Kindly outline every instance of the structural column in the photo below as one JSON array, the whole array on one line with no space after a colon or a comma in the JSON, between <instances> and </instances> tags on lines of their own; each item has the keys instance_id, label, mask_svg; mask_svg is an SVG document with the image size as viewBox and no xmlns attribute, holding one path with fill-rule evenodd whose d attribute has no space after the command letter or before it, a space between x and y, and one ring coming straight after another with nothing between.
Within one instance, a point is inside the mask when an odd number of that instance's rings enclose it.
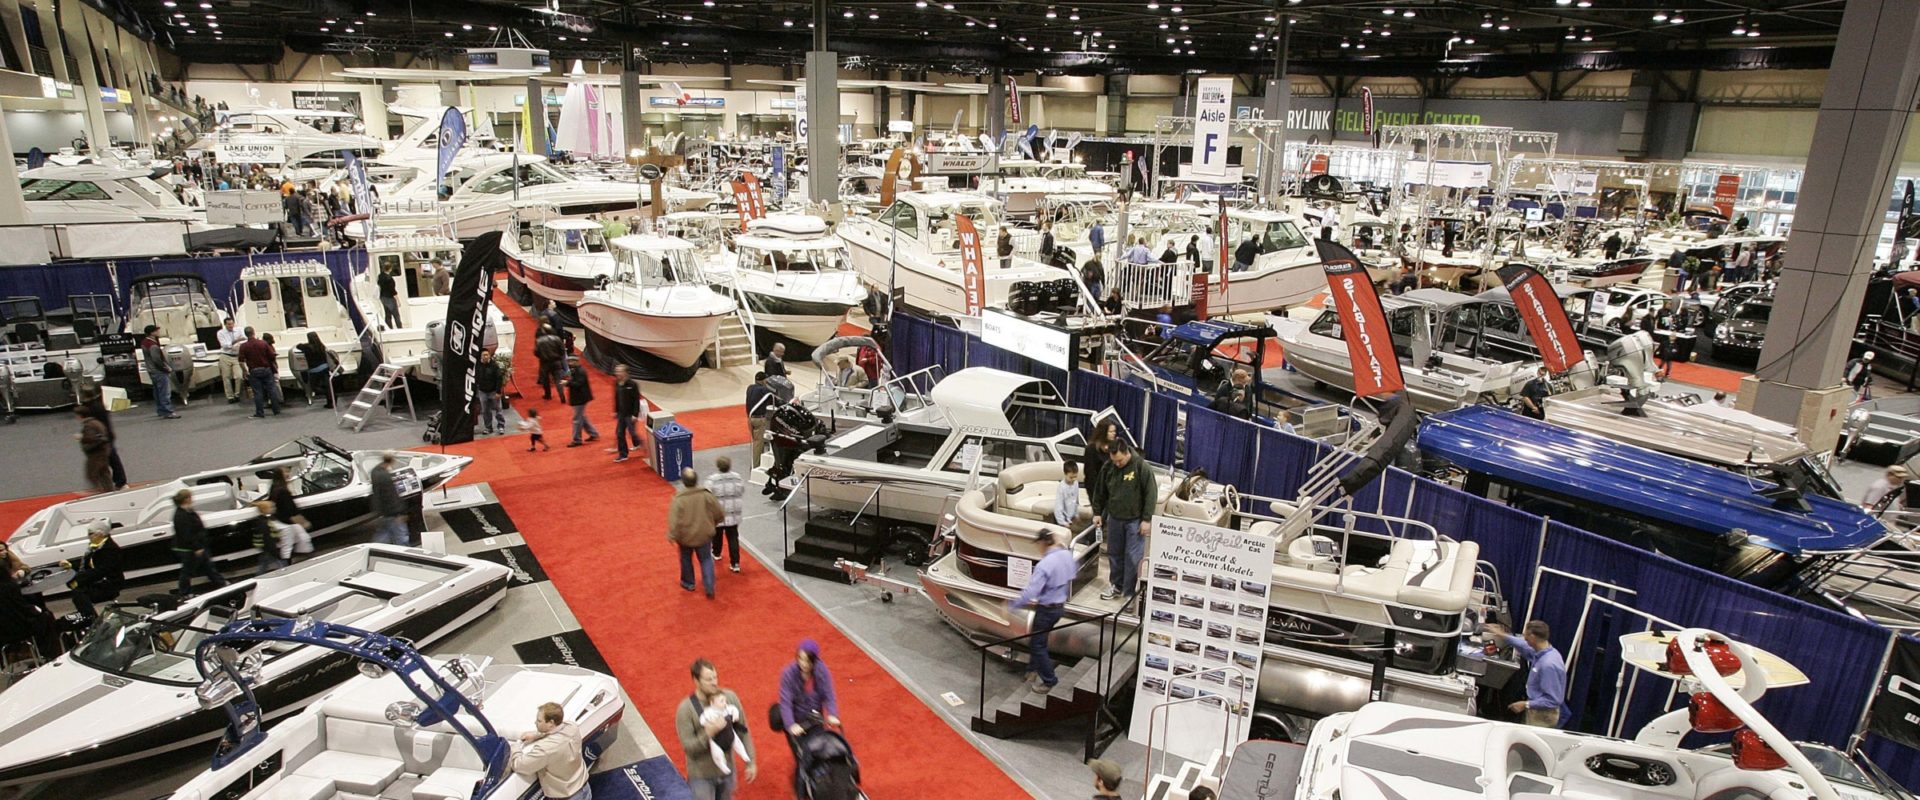
<instances>
[{"instance_id":1,"label":"structural column","mask_svg":"<svg viewBox=\"0 0 1920 800\"><path fill-rule=\"evenodd\" d=\"M1262 198L1269 202L1276 202L1283 188L1284 150L1287 129L1286 121L1290 106L1291 93L1287 65L1291 28L1286 17L1276 9L1276 25L1271 29L1275 50L1275 56L1271 75L1266 84L1262 107L1263 118L1269 122L1262 145L1266 148L1266 158L1259 168L1259 187Z\"/></svg>"},{"instance_id":2,"label":"structural column","mask_svg":"<svg viewBox=\"0 0 1920 800\"><path fill-rule=\"evenodd\" d=\"M458 82L451 80L443 80L438 82L439 98L440 105L444 107L458 107L460 103Z\"/></svg>"},{"instance_id":3,"label":"structural column","mask_svg":"<svg viewBox=\"0 0 1920 800\"><path fill-rule=\"evenodd\" d=\"M529 128L524 134L527 138L529 152L541 155L550 155L547 145L547 115L544 103L544 95L541 83L537 77L529 77L526 86L526 105Z\"/></svg>"},{"instance_id":4,"label":"structural column","mask_svg":"<svg viewBox=\"0 0 1920 800\"><path fill-rule=\"evenodd\" d=\"M840 104L837 76L838 68L836 54L828 49L828 32L830 3L826 0L814 0L814 36L813 49L807 53L805 61L806 100L805 117L808 125L806 144L808 156L808 195L813 201L838 205L839 185L840 144L838 135Z\"/></svg>"},{"instance_id":5,"label":"structural column","mask_svg":"<svg viewBox=\"0 0 1920 800\"><path fill-rule=\"evenodd\" d=\"M1796 425L1805 444L1816 453L1834 446L1850 393L1839 383L1892 189L1894 173L1920 85L1920 53L1911 46L1920 35L1920 4L1909 0L1848 0L1837 40L1768 327L1756 374L1743 381L1739 405L1769 418Z\"/></svg>"},{"instance_id":6,"label":"structural column","mask_svg":"<svg viewBox=\"0 0 1920 800\"><path fill-rule=\"evenodd\" d=\"M996 68L989 74L986 107L986 133L996 145L989 153L988 173L997 173L999 169L998 161L1005 144L1007 105L1007 95L1004 72Z\"/></svg>"},{"instance_id":7,"label":"structural column","mask_svg":"<svg viewBox=\"0 0 1920 800\"><path fill-rule=\"evenodd\" d=\"M0 123L0 152L9 155L5 158L0 158L0 225L19 225L28 222L26 208L15 163L11 155L14 151L6 125ZM21 41L21 45L24 53L25 42Z\"/></svg>"},{"instance_id":8,"label":"structural column","mask_svg":"<svg viewBox=\"0 0 1920 800\"><path fill-rule=\"evenodd\" d=\"M90 12L81 3L73 3L60 10L60 23L66 34L66 44L79 50L76 58L79 74L73 82L84 106L88 144L97 152L102 152L111 146L111 136L105 118L100 91L101 81L94 68L95 60L92 56L93 43L83 16Z\"/></svg>"},{"instance_id":9,"label":"structural column","mask_svg":"<svg viewBox=\"0 0 1920 800\"><path fill-rule=\"evenodd\" d=\"M1125 136L1127 129L1127 85L1129 76L1125 74L1110 74L1105 77L1105 113L1106 127L1105 134L1109 136Z\"/></svg>"},{"instance_id":10,"label":"structural column","mask_svg":"<svg viewBox=\"0 0 1920 800\"><path fill-rule=\"evenodd\" d=\"M623 141L629 150L640 148L644 140L643 111L644 106L639 83L638 62L634 48L628 47L625 51L620 75L619 92Z\"/></svg>"}]
</instances>

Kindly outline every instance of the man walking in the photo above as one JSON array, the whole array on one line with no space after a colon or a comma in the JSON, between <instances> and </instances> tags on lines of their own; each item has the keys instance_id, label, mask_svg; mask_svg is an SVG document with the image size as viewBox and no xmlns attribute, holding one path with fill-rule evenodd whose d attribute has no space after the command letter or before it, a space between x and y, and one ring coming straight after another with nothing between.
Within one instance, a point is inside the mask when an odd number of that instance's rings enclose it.
<instances>
[{"instance_id":1,"label":"man walking","mask_svg":"<svg viewBox=\"0 0 1920 800\"><path fill-rule=\"evenodd\" d=\"M1058 531L1047 530L1039 534L1046 553L1033 567L1027 585L1018 597L1008 603L1011 611L1031 604L1034 609L1028 642L1030 691L1044 695L1058 683L1048 646L1048 636L1064 613L1064 605L1070 592L1077 565L1070 550L1061 544Z\"/></svg>"},{"instance_id":2,"label":"man walking","mask_svg":"<svg viewBox=\"0 0 1920 800\"><path fill-rule=\"evenodd\" d=\"M719 502L725 514L719 525L712 543L712 556L716 560L721 556L724 548L731 546L729 568L732 573L740 573L741 554L738 528L743 511L743 500L745 489L744 477L732 471L732 462L729 457L721 456L716 459L716 472L708 477L706 483L709 490Z\"/></svg>"},{"instance_id":3,"label":"man walking","mask_svg":"<svg viewBox=\"0 0 1920 800\"><path fill-rule=\"evenodd\" d=\"M614 372L614 394L616 417L616 432L617 456L614 463L626 462L629 456L629 439L633 448L640 449L644 453L644 441L639 431L643 428L642 423L646 410L638 382L630 377L629 368L624 364L616 366Z\"/></svg>"},{"instance_id":4,"label":"man walking","mask_svg":"<svg viewBox=\"0 0 1920 800\"><path fill-rule=\"evenodd\" d=\"M142 362L151 381L156 412L161 419L179 419L172 406L171 378L172 372L164 349L158 341L159 326L150 324L143 329L143 337L139 344Z\"/></svg>"},{"instance_id":5,"label":"man walking","mask_svg":"<svg viewBox=\"0 0 1920 800\"><path fill-rule=\"evenodd\" d=\"M565 355L564 344L551 325L542 324L535 342L534 351L539 367L539 376L538 381L543 390L543 399L551 400L555 389L560 390L562 402L566 402L563 368Z\"/></svg>"},{"instance_id":6,"label":"man walking","mask_svg":"<svg viewBox=\"0 0 1920 800\"><path fill-rule=\"evenodd\" d=\"M503 384L502 372L495 358L495 348L487 347L482 350L479 361L474 367L474 383L480 428L483 434L505 433L502 396Z\"/></svg>"},{"instance_id":7,"label":"man walking","mask_svg":"<svg viewBox=\"0 0 1920 800\"><path fill-rule=\"evenodd\" d=\"M1567 681L1566 665L1562 655L1550 642L1549 628L1543 620L1533 620L1526 623L1521 636L1511 635L1505 627L1496 623L1488 623L1483 628L1512 647L1517 655L1526 660L1530 667L1526 682L1527 699L1510 704L1507 709L1514 714L1523 714L1526 725L1555 728L1563 719Z\"/></svg>"},{"instance_id":8,"label":"man walking","mask_svg":"<svg viewBox=\"0 0 1920 800\"><path fill-rule=\"evenodd\" d=\"M767 384L768 373L762 371L756 373L752 384L746 389L745 400L752 450L752 460L749 469L760 464L767 445L767 431L770 419L778 404L777 397Z\"/></svg>"},{"instance_id":9,"label":"man walking","mask_svg":"<svg viewBox=\"0 0 1920 800\"><path fill-rule=\"evenodd\" d=\"M1116 441L1110 447L1111 468L1104 477L1106 489L1094 511L1096 525L1104 522L1108 560L1110 589L1102 595L1102 599L1111 600L1124 597L1130 602L1137 591L1139 565L1144 556L1143 525L1150 521L1159 488L1151 472L1126 442Z\"/></svg>"},{"instance_id":10,"label":"man walking","mask_svg":"<svg viewBox=\"0 0 1920 800\"><path fill-rule=\"evenodd\" d=\"M374 542L403 546L410 544L406 507L401 497L392 471L397 464L397 458L391 453L385 453L370 475L371 493L371 510L375 520Z\"/></svg>"},{"instance_id":11,"label":"man walking","mask_svg":"<svg viewBox=\"0 0 1920 800\"><path fill-rule=\"evenodd\" d=\"M216 332L216 337L220 346L219 357L219 368L225 395L229 404L237 404L240 399L239 393L246 380L240 370L238 355L238 346L245 338L236 328L236 320L230 316L224 319L223 327Z\"/></svg>"},{"instance_id":12,"label":"man walking","mask_svg":"<svg viewBox=\"0 0 1920 800\"><path fill-rule=\"evenodd\" d=\"M270 408L275 416L280 414L279 403L274 390L279 378L275 366L276 354L272 345L256 337L255 330L250 326L244 329L245 339L238 347L239 360L247 372L249 385L254 397L255 412L251 418L264 418L266 410Z\"/></svg>"},{"instance_id":13,"label":"man walking","mask_svg":"<svg viewBox=\"0 0 1920 800\"><path fill-rule=\"evenodd\" d=\"M711 544L716 532L716 526L725 520L726 514L716 497L704 487L699 486L697 473L690 467L683 469L681 478L682 486L671 502L669 510L669 539L678 544L681 573L681 589L694 592L694 561L698 559L701 579L708 599L715 597L713 554Z\"/></svg>"},{"instance_id":14,"label":"man walking","mask_svg":"<svg viewBox=\"0 0 1920 800\"><path fill-rule=\"evenodd\" d=\"M574 362L570 367L567 380L565 396L573 411L572 436L568 447L577 447L583 445L582 432L587 434L586 442L596 441L599 437L597 430L587 417L587 406L593 398L589 377L585 368Z\"/></svg>"},{"instance_id":15,"label":"man walking","mask_svg":"<svg viewBox=\"0 0 1920 800\"><path fill-rule=\"evenodd\" d=\"M209 536L200 517L193 509L193 493L191 489L179 489L173 497L175 511L172 518L174 535L171 546L181 565L178 580L177 594L183 598L192 596L192 583L195 576L202 575L207 577L213 588L224 587L228 582L215 567L209 551Z\"/></svg>"},{"instance_id":16,"label":"man walking","mask_svg":"<svg viewBox=\"0 0 1920 800\"><path fill-rule=\"evenodd\" d=\"M684 750L688 781L695 800L732 800L736 789L736 771L732 766L733 750L720 751L729 764L723 766L714 759L713 737L729 727L730 723L718 714L703 724L702 715L719 698L723 698L725 705L734 709L744 709L736 692L720 687L715 666L703 657L692 662L691 673L696 688L686 701L679 704L676 713L676 732ZM751 738L750 725L738 730L739 740L744 742L748 758L744 766L745 781L752 783L757 779L758 756Z\"/></svg>"},{"instance_id":17,"label":"man walking","mask_svg":"<svg viewBox=\"0 0 1920 800\"><path fill-rule=\"evenodd\" d=\"M582 736L576 725L565 721L564 707L549 701L538 708L535 721L535 730L524 732L516 743L510 764L515 773L533 776L541 791L541 796L550 800L591 800L593 795L588 785L589 767L583 756Z\"/></svg>"}]
</instances>

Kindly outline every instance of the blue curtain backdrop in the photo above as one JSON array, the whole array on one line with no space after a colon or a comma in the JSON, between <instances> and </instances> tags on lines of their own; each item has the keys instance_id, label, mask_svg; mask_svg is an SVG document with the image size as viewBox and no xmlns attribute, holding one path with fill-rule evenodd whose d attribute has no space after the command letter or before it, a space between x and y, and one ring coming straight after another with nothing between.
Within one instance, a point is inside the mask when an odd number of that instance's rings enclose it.
<instances>
[{"instance_id":1,"label":"blue curtain backdrop","mask_svg":"<svg viewBox=\"0 0 1920 800\"><path fill-rule=\"evenodd\" d=\"M1601 602L1585 605L1589 584L1563 575L1538 574L1541 565L1621 587L1622 592L1595 585L1595 594L1684 625L1712 628L1781 656L1814 678L1814 685L1775 690L1762 704L1770 719L1791 737L1845 747L1875 682L1889 631L1781 594L1742 584L1620 542L1392 468L1356 498L1355 508L1408 517L1431 525L1442 534L1479 543L1481 560L1492 567L1513 615L1545 619L1575 667L1568 696L1576 729L1600 731L1617 700L1625 705L1626 735L1663 711L1670 683L1643 674L1628 698L1614 685L1621 666L1617 637L1647 628L1644 618ZM1325 445L1187 404L1184 399L1082 370L1066 377L1076 407L1096 409L1114 406L1156 462L1207 470L1210 475L1260 496L1294 498L1310 467L1327 451ZM894 361L904 371L939 362L952 370L968 364L1020 366L956 329L902 316L895 319ZM1920 752L1869 735L1863 749L1887 771L1910 786L1920 782ZM1181 416L1185 415L1184 463L1179 463Z\"/></svg>"},{"instance_id":2,"label":"blue curtain backdrop","mask_svg":"<svg viewBox=\"0 0 1920 800\"><path fill-rule=\"evenodd\" d=\"M13 297L30 296L39 298L45 309L60 309L68 306L68 296L78 294L109 294L116 298L118 310L124 315L128 288L137 277L163 273L190 273L202 276L215 299L223 308L227 307L241 270L250 264L268 264L286 261L322 261L327 265L341 291L341 299L352 309L345 292L351 271L365 264L365 250L332 250L321 252L285 253L265 253L252 256L231 256L173 259L127 259L63 262L52 264L0 267L0 296Z\"/></svg>"}]
</instances>

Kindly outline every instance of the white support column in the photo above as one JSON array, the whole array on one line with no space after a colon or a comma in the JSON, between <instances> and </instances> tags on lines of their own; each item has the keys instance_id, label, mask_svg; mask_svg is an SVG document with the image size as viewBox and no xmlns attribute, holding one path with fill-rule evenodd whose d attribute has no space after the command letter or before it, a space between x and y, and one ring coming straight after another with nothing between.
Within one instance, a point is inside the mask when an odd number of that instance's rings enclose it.
<instances>
[{"instance_id":1,"label":"white support column","mask_svg":"<svg viewBox=\"0 0 1920 800\"><path fill-rule=\"evenodd\" d=\"M12 225L25 224L27 220L27 211L21 190L18 173L12 156L14 152L6 125L0 123L0 154L5 154L6 158L0 158L0 225ZM4 106L4 99L0 97L0 106Z\"/></svg>"},{"instance_id":2,"label":"white support column","mask_svg":"<svg viewBox=\"0 0 1920 800\"><path fill-rule=\"evenodd\" d=\"M54 0L35 0L34 5L43 41L47 50L54 79L71 83L76 81L67 68L66 59L60 31L58 16L55 12ZM22 47L27 46L23 38Z\"/></svg>"},{"instance_id":3,"label":"white support column","mask_svg":"<svg viewBox=\"0 0 1920 800\"><path fill-rule=\"evenodd\" d=\"M65 31L68 45L77 49L76 59L79 76L74 82L75 90L81 97L85 111L87 138L89 145L97 152L103 152L111 146L111 136L106 122L100 94L101 81L94 67L94 60L91 56L93 45L85 18L91 12L78 2L72 2L59 14L61 27Z\"/></svg>"},{"instance_id":4,"label":"white support column","mask_svg":"<svg viewBox=\"0 0 1920 800\"><path fill-rule=\"evenodd\" d=\"M806 102L808 170L808 196L816 202L838 203L839 181L838 170L841 159L839 136L840 104L837 76L837 54L831 51L814 50L807 53L805 60Z\"/></svg>"}]
</instances>

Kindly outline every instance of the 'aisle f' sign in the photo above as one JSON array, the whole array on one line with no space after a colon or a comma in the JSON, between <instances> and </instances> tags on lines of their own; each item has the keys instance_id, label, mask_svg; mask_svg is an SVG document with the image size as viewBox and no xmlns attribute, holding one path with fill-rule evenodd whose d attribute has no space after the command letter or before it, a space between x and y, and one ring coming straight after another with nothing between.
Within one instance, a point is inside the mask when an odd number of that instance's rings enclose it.
<instances>
[{"instance_id":1,"label":"'aisle f' sign","mask_svg":"<svg viewBox=\"0 0 1920 800\"><path fill-rule=\"evenodd\" d=\"M1196 82L1197 101L1195 107L1193 156L1193 173L1199 177L1226 178L1228 171L1227 157L1229 134L1229 118L1232 108L1232 78L1203 78Z\"/></svg>"}]
</instances>

